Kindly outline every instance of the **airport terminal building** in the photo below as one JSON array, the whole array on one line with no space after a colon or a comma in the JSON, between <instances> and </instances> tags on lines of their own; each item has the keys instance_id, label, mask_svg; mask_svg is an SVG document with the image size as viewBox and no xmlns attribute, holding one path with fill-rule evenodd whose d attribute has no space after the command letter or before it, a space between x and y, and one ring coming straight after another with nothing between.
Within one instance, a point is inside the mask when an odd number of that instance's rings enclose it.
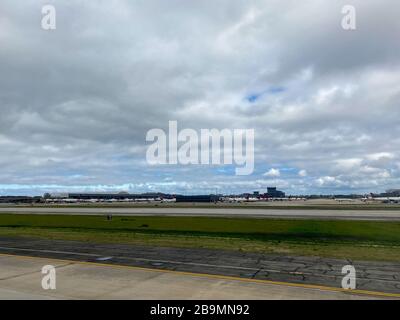
<instances>
[{"instance_id":1,"label":"airport terminal building","mask_svg":"<svg viewBox=\"0 0 400 320\"><path fill-rule=\"evenodd\" d=\"M187 195L189 196L181 195L177 195L176 198L176 202L205 202L207 203L216 202L220 200L220 197L216 195Z\"/></svg>"}]
</instances>

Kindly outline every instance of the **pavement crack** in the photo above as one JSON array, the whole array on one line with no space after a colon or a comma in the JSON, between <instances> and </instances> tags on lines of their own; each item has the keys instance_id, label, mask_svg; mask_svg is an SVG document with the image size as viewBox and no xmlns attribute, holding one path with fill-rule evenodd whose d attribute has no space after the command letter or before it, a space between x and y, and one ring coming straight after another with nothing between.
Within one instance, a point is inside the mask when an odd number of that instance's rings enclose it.
<instances>
[{"instance_id":1,"label":"pavement crack","mask_svg":"<svg viewBox=\"0 0 400 320\"><path fill-rule=\"evenodd\" d=\"M262 267L254 273L251 278L254 279L257 275L263 268Z\"/></svg>"}]
</instances>

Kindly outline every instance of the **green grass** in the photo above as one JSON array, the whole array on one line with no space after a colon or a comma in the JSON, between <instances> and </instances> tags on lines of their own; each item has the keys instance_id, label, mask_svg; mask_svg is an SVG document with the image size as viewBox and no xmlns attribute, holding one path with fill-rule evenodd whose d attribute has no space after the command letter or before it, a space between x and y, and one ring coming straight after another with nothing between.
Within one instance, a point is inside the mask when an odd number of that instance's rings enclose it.
<instances>
[{"instance_id":1,"label":"green grass","mask_svg":"<svg viewBox=\"0 0 400 320\"><path fill-rule=\"evenodd\" d=\"M199 247L262 252L268 252L301 255L314 255L357 260L385 260L400 261L400 222L344 221L268 219L244 218L182 217L130 217L114 216L112 221L107 221L104 216L36 215L19 215L5 214L0 216L0 236L20 236L101 242L127 243L182 247Z\"/></svg>"}]
</instances>

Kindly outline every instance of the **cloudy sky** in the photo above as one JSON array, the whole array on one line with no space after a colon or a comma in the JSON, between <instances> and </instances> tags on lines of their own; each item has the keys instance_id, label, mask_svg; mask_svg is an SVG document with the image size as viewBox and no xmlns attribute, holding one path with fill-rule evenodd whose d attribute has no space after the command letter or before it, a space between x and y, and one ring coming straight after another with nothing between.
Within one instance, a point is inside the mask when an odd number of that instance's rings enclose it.
<instances>
[{"instance_id":1,"label":"cloudy sky","mask_svg":"<svg viewBox=\"0 0 400 320\"><path fill-rule=\"evenodd\" d=\"M76 1L1 0L0 5L0 194L41 194L47 191L116 191L143 192L152 191L190 193L264 191L267 186L276 186L290 194L382 191L389 188L400 187L400 2L396 0L325 1L271 0L260 1L238 0L197 1L175 0L110 0ZM252 175L235 176L235 166L180 165L149 165L146 160L146 133L153 128L168 129L168 120L177 120L179 129L226 128L253 128L255 132L255 168ZM356 8L357 30L347 31L341 27L342 7L348 3ZM56 9L56 30L43 30L41 26L43 4L52 4Z\"/></svg>"}]
</instances>

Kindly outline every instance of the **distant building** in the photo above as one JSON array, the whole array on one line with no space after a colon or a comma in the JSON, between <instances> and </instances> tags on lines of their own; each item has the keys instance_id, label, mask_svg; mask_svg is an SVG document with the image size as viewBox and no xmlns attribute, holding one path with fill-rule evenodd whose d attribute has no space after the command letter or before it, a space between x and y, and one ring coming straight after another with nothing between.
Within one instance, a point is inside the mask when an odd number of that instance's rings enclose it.
<instances>
[{"instance_id":1,"label":"distant building","mask_svg":"<svg viewBox=\"0 0 400 320\"><path fill-rule=\"evenodd\" d=\"M37 203L41 202L41 197L17 196L0 196L0 203L11 203L16 204L23 203L27 204L32 203Z\"/></svg>"},{"instance_id":2,"label":"distant building","mask_svg":"<svg viewBox=\"0 0 400 320\"><path fill-rule=\"evenodd\" d=\"M277 190L277 188L275 187L268 187L267 190L266 196L272 198L283 198L285 197L285 193L282 191Z\"/></svg>"},{"instance_id":3,"label":"distant building","mask_svg":"<svg viewBox=\"0 0 400 320\"><path fill-rule=\"evenodd\" d=\"M205 202L209 203L219 201L220 197L216 195L187 195L189 196L181 195L176 195L176 202Z\"/></svg>"},{"instance_id":4,"label":"distant building","mask_svg":"<svg viewBox=\"0 0 400 320\"><path fill-rule=\"evenodd\" d=\"M387 191L383 194L382 194L383 196L392 197L400 197L400 189L388 189L390 190L385 190Z\"/></svg>"},{"instance_id":5,"label":"distant building","mask_svg":"<svg viewBox=\"0 0 400 320\"><path fill-rule=\"evenodd\" d=\"M83 200L125 200L148 199L165 199L170 198L172 196L161 193L150 193L136 194L132 194L124 192L118 193L68 193L66 198L70 199Z\"/></svg>"},{"instance_id":6,"label":"distant building","mask_svg":"<svg viewBox=\"0 0 400 320\"><path fill-rule=\"evenodd\" d=\"M63 193L45 194L42 199L46 203L71 203L88 202L92 203L97 202L161 202L165 201L172 202L176 200L174 195L155 192L149 193L133 194L125 192L113 193L87 193L81 192L83 193Z\"/></svg>"}]
</instances>

